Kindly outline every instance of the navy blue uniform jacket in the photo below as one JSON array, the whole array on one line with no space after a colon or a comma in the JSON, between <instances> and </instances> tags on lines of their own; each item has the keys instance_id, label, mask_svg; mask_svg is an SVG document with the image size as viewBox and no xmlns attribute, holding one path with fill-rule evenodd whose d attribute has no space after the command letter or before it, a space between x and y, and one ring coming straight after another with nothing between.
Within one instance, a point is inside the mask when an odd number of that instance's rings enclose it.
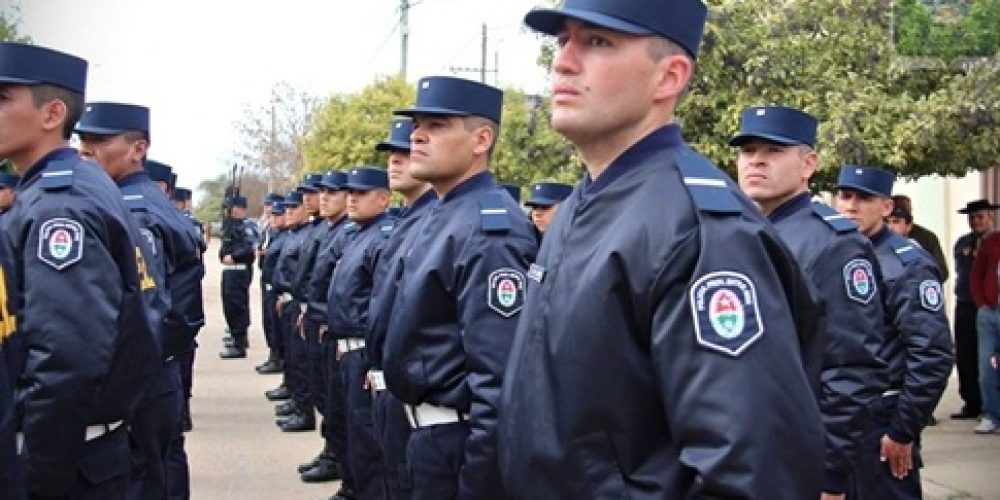
<instances>
[{"instance_id":1,"label":"navy blue uniform jacket","mask_svg":"<svg viewBox=\"0 0 1000 500\"><path fill-rule=\"evenodd\" d=\"M500 463L505 485L513 498L619 498L648 499L724 498L797 500L819 498L822 475L824 433L818 407L799 349L814 345L794 314L812 306L809 290L790 255L764 217L730 179L685 144L675 124L650 134L618 157L596 181L584 181L561 206L544 238L537 263L529 272L528 292L507 370L500 414Z\"/></svg>"},{"instance_id":2,"label":"navy blue uniform jacket","mask_svg":"<svg viewBox=\"0 0 1000 500\"><path fill-rule=\"evenodd\" d=\"M518 205L495 182L491 174L484 172L472 177L453 189L429 210L423 219L398 271L401 277L388 328L383 364L388 389L402 402L413 405L425 403L451 408L467 414L470 431L459 481L459 497L481 499L504 498L497 463L497 424L500 389L518 315L524 302L524 272L535 257L537 245L532 226Z\"/></svg>"},{"instance_id":3,"label":"navy blue uniform jacket","mask_svg":"<svg viewBox=\"0 0 1000 500\"><path fill-rule=\"evenodd\" d=\"M143 395L151 375L162 365L162 355L141 294L157 285L144 268L140 248L141 235L117 188L99 166L80 159L75 150L64 148L52 152L29 169L20 183L15 203L3 218L4 242L15 263L17 288L10 291L18 311L17 345L20 352L14 355L17 393L17 421L24 434L24 460L30 492L46 497L67 494L76 478L84 442L85 428L90 424L110 423L129 418Z\"/></svg>"}]
</instances>

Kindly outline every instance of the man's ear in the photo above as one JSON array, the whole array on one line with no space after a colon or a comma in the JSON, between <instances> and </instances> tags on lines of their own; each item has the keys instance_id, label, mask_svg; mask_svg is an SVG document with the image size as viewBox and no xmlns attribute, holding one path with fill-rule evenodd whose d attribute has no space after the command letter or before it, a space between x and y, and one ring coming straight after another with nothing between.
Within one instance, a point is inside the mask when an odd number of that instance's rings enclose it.
<instances>
[{"instance_id":1,"label":"man's ear","mask_svg":"<svg viewBox=\"0 0 1000 500\"><path fill-rule=\"evenodd\" d=\"M42 126L46 132L57 130L61 133L68 116L68 107L65 102L60 99L53 99L44 103L40 109L42 113Z\"/></svg>"},{"instance_id":2,"label":"man's ear","mask_svg":"<svg viewBox=\"0 0 1000 500\"><path fill-rule=\"evenodd\" d=\"M661 102L671 98L679 99L687 88L694 70L693 61L685 55L676 54L663 57L657 64L657 73L653 96L653 102Z\"/></svg>"}]
</instances>

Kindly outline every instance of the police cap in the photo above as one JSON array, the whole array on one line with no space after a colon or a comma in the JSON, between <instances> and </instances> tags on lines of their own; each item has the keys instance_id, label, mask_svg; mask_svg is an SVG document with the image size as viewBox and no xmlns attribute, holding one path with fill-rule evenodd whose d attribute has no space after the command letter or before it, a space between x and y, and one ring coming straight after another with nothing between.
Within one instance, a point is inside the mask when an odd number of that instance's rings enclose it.
<instances>
[{"instance_id":1,"label":"police cap","mask_svg":"<svg viewBox=\"0 0 1000 500\"><path fill-rule=\"evenodd\" d=\"M740 146L754 139L762 139L767 141L784 145L807 145L814 148L816 142L818 122L816 118L809 114L794 108L779 106L756 106L745 109L741 115L739 134L732 138L728 143L732 146Z\"/></svg>"},{"instance_id":2,"label":"police cap","mask_svg":"<svg viewBox=\"0 0 1000 500\"><path fill-rule=\"evenodd\" d=\"M386 140L379 142L376 146L376 151L410 151L411 147L410 136L412 132L412 119L403 117L393 120L390 126L390 135Z\"/></svg>"},{"instance_id":3,"label":"police cap","mask_svg":"<svg viewBox=\"0 0 1000 500\"><path fill-rule=\"evenodd\" d=\"M524 23L534 30L551 35L555 35L562 30L567 19L573 19L611 30L639 36L660 36L673 41L686 50L691 57L696 58L702 38L707 15L707 9L704 3L699 0L566 0L561 8L534 9L525 16Z\"/></svg>"},{"instance_id":4,"label":"police cap","mask_svg":"<svg viewBox=\"0 0 1000 500\"><path fill-rule=\"evenodd\" d=\"M888 171L875 167L851 165L844 165L841 169L837 185L837 189L852 189L861 191L879 197L883 197L887 198L891 197L892 190L895 179L895 175Z\"/></svg>"},{"instance_id":5,"label":"police cap","mask_svg":"<svg viewBox=\"0 0 1000 500\"><path fill-rule=\"evenodd\" d=\"M418 81L416 103L413 107L399 110L394 113L405 116L426 115L459 116L477 116L489 119L499 124L501 119L503 95L499 89L479 82L446 76L424 77Z\"/></svg>"},{"instance_id":6,"label":"police cap","mask_svg":"<svg viewBox=\"0 0 1000 500\"><path fill-rule=\"evenodd\" d=\"M550 182L540 182L531 186L529 200L525 202L525 205L530 207L535 206L540 206L544 207L556 205L564 200L572 193L573 187L567 184Z\"/></svg>"},{"instance_id":7,"label":"police cap","mask_svg":"<svg viewBox=\"0 0 1000 500\"><path fill-rule=\"evenodd\" d=\"M345 189L364 191L368 191L378 189L388 189L389 187L387 172L383 169L370 166L353 167L347 174L347 181L344 185Z\"/></svg>"},{"instance_id":8,"label":"police cap","mask_svg":"<svg viewBox=\"0 0 1000 500\"><path fill-rule=\"evenodd\" d=\"M10 42L0 43L0 83L31 85L48 84L64 88L81 94L85 93L88 64L84 59L68 54L43 47Z\"/></svg>"},{"instance_id":9,"label":"police cap","mask_svg":"<svg viewBox=\"0 0 1000 500\"><path fill-rule=\"evenodd\" d=\"M142 132L148 139L150 135L150 115L149 110L146 106L108 102L95 102L87 104L79 122L76 127L76 132L83 134L106 135L115 135L130 131Z\"/></svg>"}]
</instances>

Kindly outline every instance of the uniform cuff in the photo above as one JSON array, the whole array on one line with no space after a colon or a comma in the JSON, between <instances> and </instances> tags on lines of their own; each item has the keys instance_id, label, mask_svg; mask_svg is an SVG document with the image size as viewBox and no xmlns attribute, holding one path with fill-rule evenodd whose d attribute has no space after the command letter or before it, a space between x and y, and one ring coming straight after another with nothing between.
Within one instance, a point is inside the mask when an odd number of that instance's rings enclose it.
<instances>
[{"instance_id":1,"label":"uniform cuff","mask_svg":"<svg viewBox=\"0 0 1000 500\"><path fill-rule=\"evenodd\" d=\"M846 492L847 475L838 472L827 470L824 475L823 488L823 493L836 494L842 494Z\"/></svg>"},{"instance_id":2,"label":"uniform cuff","mask_svg":"<svg viewBox=\"0 0 1000 500\"><path fill-rule=\"evenodd\" d=\"M886 435L896 443L905 444L909 444L915 440L907 433L899 430L893 427L891 427L887 430Z\"/></svg>"}]
</instances>

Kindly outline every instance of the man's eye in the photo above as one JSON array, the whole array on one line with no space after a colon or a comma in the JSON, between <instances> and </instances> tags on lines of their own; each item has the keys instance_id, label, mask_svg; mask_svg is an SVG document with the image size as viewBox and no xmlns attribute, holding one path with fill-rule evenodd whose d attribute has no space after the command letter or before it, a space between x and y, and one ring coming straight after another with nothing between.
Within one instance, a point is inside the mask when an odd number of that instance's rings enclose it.
<instances>
[{"instance_id":1,"label":"man's eye","mask_svg":"<svg viewBox=\"0 0 1000 500\"><path fill-rule=\"evenodd\" d=\"M594 35L587 38L587 45L594 47L606 47L611 46L610 41L605 38L598 36Z\"/></svg>"}]
</instances>

